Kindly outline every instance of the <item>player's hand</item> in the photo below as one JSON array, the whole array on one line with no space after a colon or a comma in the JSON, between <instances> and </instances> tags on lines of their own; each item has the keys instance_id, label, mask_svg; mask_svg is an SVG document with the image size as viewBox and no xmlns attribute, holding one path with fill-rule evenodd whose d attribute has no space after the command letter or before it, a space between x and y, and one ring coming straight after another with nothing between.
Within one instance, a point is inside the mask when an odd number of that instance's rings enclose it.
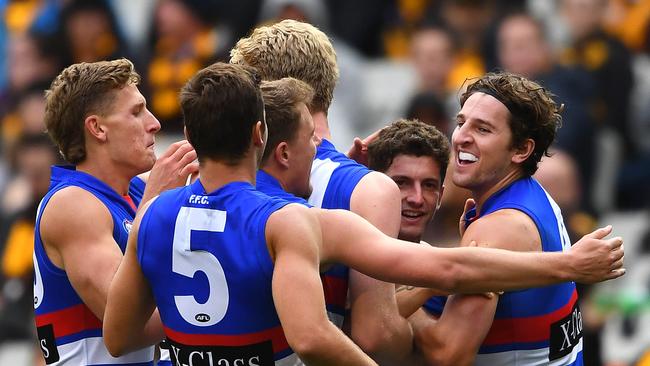
<instances>
[{"instance_id":1,"label":"player's hand","mask_svg":"<svg viewBox=\"0 0 650 366\"><path fill-rule=\"evenodd\" d=\"M474 199L470 198L468 198L465 203L464 206L463 212L460 217L459 220L459 229L460 237L462 237L467 227L465 221L465 217L468 211L472 210L476 205Z\"/></svg>"},{"instance_id":2,"label":"player's hand","mask_svg":"<svg viewBox=\"0 0 650 366\"><path fill-rule=\"evenodd\" d=\"M352 147L348 151L346 155L349 158L356 161L358 163L367 166L368 164L368 145L377 138L381 130L381 129L376 131L364 139L360 139L358 136L354 138Z\"/></svg>"},{"instance_id":3,"label":"player's hand","mask_svg":"<svg viewBox=\"0 0 650 366\"><path fill-rule=\"evenodd\" d=\"M185 185L190 175L198 172L198 162L195 161L197 156L195 151L188 141L182 140L169 145L171 146L158 158L149 174L146 184L144 197L152 198L166 190L178 187Z\"/></svg>"},{"instance_id":4,"label":"player's hand","mask_svg":"<svg viewBox=\"0 0 650 366\"><path fill-rule=\"evenodd\" d=\"M570 266L572 273L572 277L575 282L589 284L617 278L625 274L625 268L623 268L624 253L623 240L620 236L609 239L604 238L612 232L612 227L608 225L582 237L578 242L574 244L569 253L571 257Z\"/></svg>"}]
</instances>

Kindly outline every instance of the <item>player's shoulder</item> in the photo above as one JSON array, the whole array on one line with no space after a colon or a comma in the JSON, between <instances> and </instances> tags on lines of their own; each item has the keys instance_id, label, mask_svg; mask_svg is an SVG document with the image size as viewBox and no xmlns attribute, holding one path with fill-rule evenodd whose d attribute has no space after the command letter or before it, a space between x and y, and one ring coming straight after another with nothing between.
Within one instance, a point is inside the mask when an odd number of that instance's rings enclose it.
<instances>
[{"instance_id":1,"label":"player's shoulder","mask_svg":"<svg viewBox=\"0 0 650 366\"><path fill-rule=\"evenodd\" d=\"M287 203L270 214L267 223L267 233L269 229L276 231L295 231L310 226L318 225L318 218L317 209L308 207L302 204L296 203Z\"/></svg>"},{"instance_id":2,"label":"player's shoulder","mask_svg":"<svg viewBox=\"0 0 650 366\"><path fill-rule=\"evenodd\" d=\"M463 243L468 243L473 240L480 246L486 246L505 249L521 251L531 251L540 249L541 241L537 228L533 220L525 213L519 210L507 208L498 210L481 217L472 223L466 230L463 236Z\"/></svg>"},{"instance_id":3,"label":"player's shoulder","mask_svg":"<svg viewBox=\"0 0 650 366\"><path fill-rule=\"evenodd\" d=\"M97 238L112 235L113 225L112 217L108 208L97 196L85 189L77 186L67 186L53 193L48 202L42 210L39 226L40 234L45 243L56 247L72 245L76 243L82 245Z\"/></svg>"},{"instance_id":4,"label":"player's shoulder","mask_svg":"<svg viewBox=\"0 0 650 366\"><path fill-rule=\"evenodd\" d=\"M389 177L383 173L374 171L372 171L362 177L354 189L352 199L358 198L362 201L367 202L372 202L377 200L394 199L400 197L400 193L399 188L395 182Z\"/></svg>"},{"instance_id":5,"label":"player's shoulder","mask_svg":"<svg viewBox=\"0 0 650 366\"><path fill-rule=\"evenodd\" d=\"M44 209L44 214L46 212L60 214L70 218L79 217L86 217L104 213L108 214L108 209L104 203L95 194L84 188L79 186L70 185L59 189L52 193Z\"/></svg>"}]
</instances>

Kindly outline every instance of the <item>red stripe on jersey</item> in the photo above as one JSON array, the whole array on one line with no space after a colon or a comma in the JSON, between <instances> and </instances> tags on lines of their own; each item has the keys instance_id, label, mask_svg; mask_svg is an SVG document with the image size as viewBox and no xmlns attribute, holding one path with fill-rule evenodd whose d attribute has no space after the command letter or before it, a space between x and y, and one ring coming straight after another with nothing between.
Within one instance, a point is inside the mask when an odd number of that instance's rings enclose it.
<instances>
[{"instance_id":1,"label":"red stripe on jersey","mask_svg":"<svg viewBox=\"0 0 650 366\"><path fill-rule=\"evenodd\" d=\"M568 315L572 311L573 307L577 300L577 291L574 289L571 297L567 303L562 307L550 313L539 316L520 318L496 319L493 322L490 330L483 343L484 346L490 346L514 343L535 342L548 340L550 336L550 325Z\"/></svg>"},{"instance_id":2,"label":"red stripe on jersey","mask_svg":"<svg viewBox=\"0 0 650 366\"><path fill-rule=\"evenodd\" d=\"M126 195L122 196L127 203L134 209L132 210L137 210L137 208L134 202L130 196L129 195Z\"/></svg>"},{"instance_id":3,"label":"red stripe on jersey","mask_svg":"<svg viewBox=\"0 0 650 366\"><path fill-rule=\"evenodd\" d=\"M52 324L55 338L57 338L73 334L86 330L102 329L102 323L91 311L85 304L80 304L68 308L40 315L36 315L35 320L37 328L44 325Z\"/></svg>"},{"instance_id":4,"label":"red stripe on jersey","mask_svg":"<svg viewBox=\"0 0 650 366\"><path fill-rule=\"evenodd\" d=\"M345 308L347 299L348 283L347 279L342 278L333 276L323 275L321 278L323 284L324 292L325 303Z\"/></svg>"},{"instance_id":5,"label":"red stripe on jersey","mask_svg":"<svg viewBox=\"0 0 650 366\"><path fill-rule=\"evenodd\" d=\"M259 332L234 335L200 334L189 334L176 331L164 326L165 333L170 339L178 343L190 346L242 346L259 343L268 340L272 340L273 350L274 353L287 349L289 346L281 326L276 327Z\"/></svg>"}]
</instances>

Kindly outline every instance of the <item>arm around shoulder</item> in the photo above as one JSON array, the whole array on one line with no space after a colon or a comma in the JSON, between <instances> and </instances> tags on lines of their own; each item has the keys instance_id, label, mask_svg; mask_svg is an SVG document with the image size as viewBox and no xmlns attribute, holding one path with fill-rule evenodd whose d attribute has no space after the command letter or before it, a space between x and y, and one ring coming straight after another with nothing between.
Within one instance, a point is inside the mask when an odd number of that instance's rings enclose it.
<instances>
[{"instance_id":1,"label":"arm around shoulder","mask_svg":"<svg viewBox=\"0 0 650 366\"><path fill-rule=\"evenodd\" d=\"M277 211L270 216L266 226L267 243L274 262L274 268L272 288L275 305L286 337L289 344L302 360L309 364L320 365L372 365L376 364L327 319L322 285L319 274L321 243L320 227L315 211L299 205L290 205Z\"/></svg>"}]
</instances>

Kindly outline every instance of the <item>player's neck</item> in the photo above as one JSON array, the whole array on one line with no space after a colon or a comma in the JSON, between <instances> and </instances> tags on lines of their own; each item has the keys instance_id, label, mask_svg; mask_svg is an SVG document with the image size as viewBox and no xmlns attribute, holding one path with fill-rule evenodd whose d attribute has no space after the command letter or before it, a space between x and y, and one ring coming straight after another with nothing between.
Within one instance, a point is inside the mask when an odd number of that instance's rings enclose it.
<instances>
[{"instance_id":1,"label":"player's neck","mask_svg":"<svg viewBox=\"0 0 650 366\"><path fill-rule=\"evenodd\" d=\"M261 168L264 172L271 176L278 181L283 190L287 191L287 187L285 183L286 177L282 173L283 170L276 164L272 161L267 161ZM273 159L268 159L271 160Z\"/></svg>"},{"instance_id":2,"label":"player's neck","mask_svg":"<svg viewBox=\"0 0 650 366\"><path fill-rule=\"evenodd\" d=\"M116 192L121 195L126 195L128 192L131 179L137 175L125 171L119 167L112 164L106 164L98 160L87 157L83 162L76 165L76 170L89 174L103 182L109 186Z\"/></svg>"},{"instance_id":3,"label":"player's neck","mask_svg":"<svg viewBox=\"0 0 650 366\"><path fill-rule=\"evenodd\" d=\"M509 172L502 177L497 183L490 186L484 189L480 189L472 190L472 196L476 203L476 211L478 216L481 212L484 204L491 196L524 176L524 173L519 169L514 169Z\"/></svg>"},{"instance_id":4,"label":"player's neck","mask_svg":"<svg viewBox=\"0 0 650 366\"><path fill-rule=\"evenodd\" d=\"M230 165L220 161L206 159L205 161L200 162L199 173L201 183L208 194L232 182L247 182L255 185L255 176L257 169L255 159L244 158L241 162L235 165Z\"/></svg>"},{"instance_id":5,"label":"player's neck","mask_svg":"<svg viewBox=\"0 0 650 366\"><path fill-rule=\"evenodd\" d=\"M314 122L315 128L315 135L321 139L327 139L331 141L331 134L326 113L324 112L316 112L311 114Z\"/></svg>"}]
</instances>

